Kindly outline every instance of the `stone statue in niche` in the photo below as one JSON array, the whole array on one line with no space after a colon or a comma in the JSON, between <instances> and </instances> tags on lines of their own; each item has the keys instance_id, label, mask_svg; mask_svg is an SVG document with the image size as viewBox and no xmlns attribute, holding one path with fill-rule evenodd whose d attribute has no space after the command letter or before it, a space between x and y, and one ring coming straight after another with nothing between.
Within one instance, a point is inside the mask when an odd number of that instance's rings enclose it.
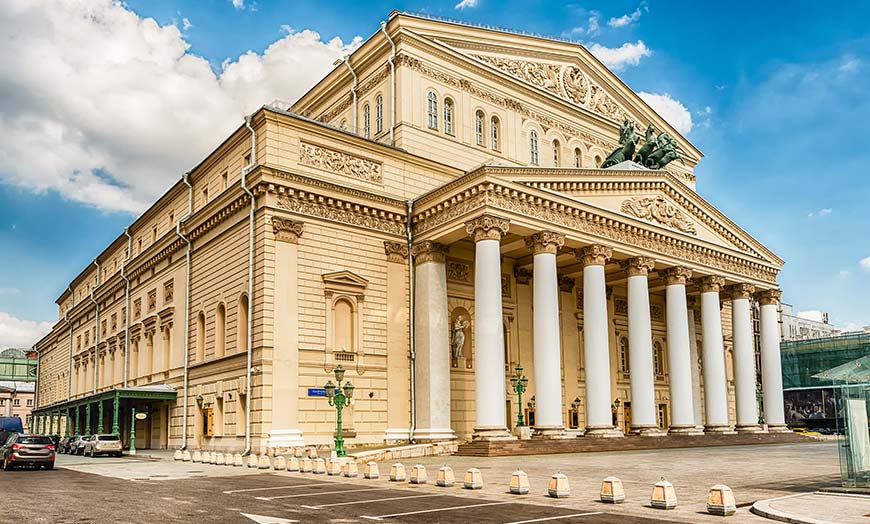
<instances>
[{"instance_id":1,"label":"stone statue in niche","mask_svg":"<svg viewBox=\"0 0 870 524\"><path fill-rule=\"evenodd\" d=\"M468 328L470 324L468 320L464 320L463 316L459 315L456 319L452 331L451 345L452 351L452 355L454 359L462 358L462 351L465 341L465 330Z\"/></svg>"}]
</instances>

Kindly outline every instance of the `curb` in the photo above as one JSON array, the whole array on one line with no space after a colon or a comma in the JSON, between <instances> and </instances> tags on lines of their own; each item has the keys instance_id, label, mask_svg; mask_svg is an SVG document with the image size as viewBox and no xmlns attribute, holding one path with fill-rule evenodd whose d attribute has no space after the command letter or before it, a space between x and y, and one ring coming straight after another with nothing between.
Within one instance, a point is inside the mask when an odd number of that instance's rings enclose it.
<instances>
[{"instance_id":1,"label":"curb","mask_svg":"<svg viewBox=\"0 0 870 524\"><path fill-rule=\"evenodd\" d=\"M756 501L750 509L751 513L770 519L791 524L837 524L830 521L825 521L796 515L771 508L770 503L776 501L813 494L815 492L807 492L764 500Z\"/></svg>"}]
</instances>

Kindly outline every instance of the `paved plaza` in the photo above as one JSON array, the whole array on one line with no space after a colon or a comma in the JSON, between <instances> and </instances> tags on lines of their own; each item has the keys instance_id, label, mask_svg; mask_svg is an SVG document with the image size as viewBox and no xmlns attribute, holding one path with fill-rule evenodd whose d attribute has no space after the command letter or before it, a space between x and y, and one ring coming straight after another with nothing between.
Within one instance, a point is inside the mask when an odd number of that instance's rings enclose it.
<instances>
[{"instance_id":1,"label":"paved plaza","mask_svg":"<svg viewBox=\"0 0 870 524\"><path fill-rule=\"evenodd\" d=\"M430 482L419 486L387 480L390 462L380 464L381 478L376 480L188 463L140 457L109 458L59 457L57 472L17 471L0 473L0 492L5 493L5 507L14 508L16 520L45 524L84 522L103 523L172 522L208 514L209 521L222 524L252 522L242 513L301 522L366 522L380 520L395 522L594 523L712 522L723 520L705 513L706 489L720 482L732 487L737 497L738 513L727 521L746 523L773 522L748 512L753 502L815 491L838 484L837 450L834 442L515 457L431 457L405 462L407 470L416 462L426 465ZM799 498L795 504L804 514L828 512L836 523L849 522L864 499L854 499L844 507L841 497L816 495L812 500ZM675 484L680 505L667 512L647 507L653 483L663 477ZM601 478L613 474L623 480L627 494L625 503L614 507L597 501ZM571 497L556 500L546 495L549 477L558 470L570 477ZM528 473L532 490L526 496L508 494L509 474L519 467ZM485 489L473 492L461 488L462 473L471 466L484 472ZM445 463L454 469L458 482L451 489L434 486L438 468ZM790 508L789 498L772 502L778 510ZM33 501L52 500L35 505Z\"/></svg>"}]
</instances>

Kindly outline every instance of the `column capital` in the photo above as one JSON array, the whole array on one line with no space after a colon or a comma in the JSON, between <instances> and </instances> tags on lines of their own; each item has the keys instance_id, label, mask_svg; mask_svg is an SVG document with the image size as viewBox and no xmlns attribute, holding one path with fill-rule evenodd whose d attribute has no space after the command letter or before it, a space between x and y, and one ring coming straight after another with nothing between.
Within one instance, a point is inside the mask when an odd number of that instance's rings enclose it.
<instances>
[{"instance_id":1,"label":"column capital","mask_svg":"<svg viewBox=\"0 0 870 524\"><path fill-rule=\"evenodd\" d=\"M621 261L620 266L628 272L628 276L647 276L650 270L652 270L655 266L655 262L653 258L644 256L640 256Z\"/></svg>"},{"instance_id":2,"label":"column capital","mask_svg":"<svg viewBox=\"0 0 870 524\"><path fill-rule=\"evenodd\" d=\"M406 261L409 254L409 249L408 244L404 242L384 241L385 254L387 255L388 262L402 263Z\"/></svg>"},{"instance_id":3,"label":"column capital","mask_svg":"<svg viewBox=\"0 0 870 524\"><path fill-rule=\"evenodd\" d=\"M731 299L750 299L755 289L753 285L746 283L738 283L732 285L726 286L725 290L729 295Z\"/></svg>"},{"instance_id":4,"label":"column capital","mask_svg":"<svg viewBox=\"0 0 870 524\"><path fill-rule=\"evenodd\" d=\"M711 275L693 279L700 289L702 293L707 292L719 292L725 283L724 277L716 275Z\"/></svg>"},{"instance_id":5,"label":"column capital","mask_svg":"<svg viewBox=\"0 0 870 524\"><path fill-rule=\"evenodd\" d=\"M582 262L584 266L598 265L602 266L606 265L607 261L612 257L612 248L598 244L594 244L575 250L575 255L578 260Z\"/></svg>"},{"instance_id":6,"label":"column capital","mask_svg":"<svg viewBox=\"0 0 870 524\"><path fill-rule=\"evenodd\" d=\"M560 275L557 280L560 291L570 293L573 289L575 285L575 279L564 275Z\"/></svg>"},{"instance_id":7,"label":"column capital","mask_svg":"<svg viewBox=\"0 0 870 524\"><path fill-rule=\"evenodd\" d=\"M298 239L302 235L304 228L303 222L294 220L272 216L271 221L276 240L291 243L298 243Z\"/></svg>"},{"instance_id":8,"label":"column capital","mask_svg":"<svg viewBox=\"0 0 870 524\"><path fill-rule=\"evenodd\" d=\"M530 281L533 276L533 272L529 269L518 266L514 267L514 274L517 284L524 285L529 285Z\"/></svg>"},{"instance_id":9,"label":"column capital","mask_svg":"<svg viewBox=\"0 0 870 524\"><path fill-rule=\"evenodd\" d=\"M774 305L778 304L781 298L782 292L780 289L771 289L767 290L762 290L756 293L756 297L761 305Z\"/></svg>"},{"instance_id":10,"label":"column capital","mask_svg":"<svg viewBox=\"0 0 870 524\"><path fill-rule=\"evenodd\" d=\"M418 243L413 246L411 252L417 265L428 262L435 262L444 263L446 260L446 255L448 251L448 246L427 240Z\"/></svg>"},{"instance_id":11,"label":"column capital","mask_svg":"<svg viewBox=\"0 0 870 524\"><path fill-rule=\"evenodd\" d=\"M691 278L692 274L692 270L686 267L681 266L678 266L659 271L659 275L665 278L668 285L686 284Z\"/></svg>"},{"instance_id":12,"label":"column capital","mask_svg":"<svg viewBox=\"0 0 870 524\"><path fill-rule=\"evenodd\" d=\"M557 254L558 249L564 245L565 235L551 231L542 231L525 238L526 246L532 250L534 255L545 253L552 254Z\"/></svg>"},{"instance_id":13,"label":"column capital","mask_svg":"<svg viewBox=\"0 0 870 524\"><path fill-rule=\"evenodd\" d=\"M502 236L508 232L510 220L501 217L485 214L465 222L466 230L468 234L473 236L475 242L483 240L501 240Z\"/></svg>"}]
</instances>

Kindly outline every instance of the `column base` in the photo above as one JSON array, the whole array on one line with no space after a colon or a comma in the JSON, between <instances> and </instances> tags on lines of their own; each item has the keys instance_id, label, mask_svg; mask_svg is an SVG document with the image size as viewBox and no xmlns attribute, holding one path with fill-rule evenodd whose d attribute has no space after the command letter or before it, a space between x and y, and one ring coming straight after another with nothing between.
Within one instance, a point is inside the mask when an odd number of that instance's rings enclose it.
<instances>
[{"instance_id":1,"label":"column base","mask_svg":"<svg viewBox=\"0 0 870 524\"><path fill-rule=\"evenodd\" d=\"M767 429L768 433L790 433L792 432L787 425L783 424L768 424Z\"/></svg>"},{"instance_id":2,"label":"column base","mask_svg":"<svg viewBox=\"0 0 870 524\"><path fill-rule=\"evenodd\" d=\"M564 426L535 426L533 435L535 438L548 439L559 439L572 438L567 435Z\"/></svg>"},{"instance_id":3,"label":"column base","mask_svg":"<svg viewBox=\"0 0 870 524\"><path fill-rule=\"evenodd\" d=\"M454 440L457 438L453 430L449 428L422 428L414 431L414 440L417 442L430 442Z\"/></svg>"},{"instance_id":4,"label":"column base","mask_svg":"<svg viewBox=\"0 0 870 524\"><path fill-rule=\"evenodd\" d=\"M295 429L284 429L282 430L273 430L269 432L268 447L273 449L280 448L284 448L301 447L305 445L301 430Z\"/></svg>"},{"instance_id":5,"label":"column base","mask_svg":"<svg viewBox=\"0 0 870 524\"><path fill-rule=\"evenodd\" d=\"M764 433L763 429L759 424L740 425L738 424L735 428L736 433L747 433L749 434Z\"/></svg>"},{"instance_id":6,"label":"column base","mask_svg":"<svg viewBox=\"0 0 870 524\"><path fill-rule=\"evenodd\" d=\"M511 440L517 440L517 438L509 433L506 427L482 426L478 426L473 429L472 440L475 441Z\"/></svg>"},{"instance_id":7,"label":"column base","mask_svg":"<svg viewBox=\"0 0 870 524\"><path fill-rule=\"evenodd\" d=\"M384 439L385 443L389 445L402 444L408 442L410 438L410 430L407 428L389 428L385 430Z\"/></svg>"},{"instance_id":8,"label":"column base","mask_svg":"<svg viewBox=\"0 0 870 524\"><path fill-rule=\"evenodd\" d=\"M532 429L527 426L517 426L512 429L512 434L520 440L530 440L532 437Z\"/></svg>"},{"instance_id":9,"label":"column base","mask_svg":"<svg viewBox=\"0 0 870 524\"><path fill-rule=\"evenodd\" d=\"M673 425L668 428L668 435L687 436L699 436L704 434L704 430L693 425L681 426Z\"/></svg>"},{"instance_id":10,"label":"column base","mask_svg":"<svg viewBox=\"0 0 870 524\"><path fill-rule=\"evenodd\" d=\"M728 425L705 425L705 434L736 434L736 432Z\"/></svg>"},{"instance_id":11,"label":"column base","mask_svg":"<svg viewBox=\"0 0 870 524\"><path fill-rule=\"evenodd\" d=\"M633 436L652 437L663 437L667 434L657 426L643 426L639 427L633 426L630 430L629 434Z\"/></svg>"},{"instance_id":12,"label":"column base","mask_svg":"<svg viewBox=\"0 0 870 524\"><path fill-rule=\"evenodd\" d=\"M584 435L585 438L621 438L625 436L618 428L611 426L587 426Z\"/></svg>"}]
</instances>

